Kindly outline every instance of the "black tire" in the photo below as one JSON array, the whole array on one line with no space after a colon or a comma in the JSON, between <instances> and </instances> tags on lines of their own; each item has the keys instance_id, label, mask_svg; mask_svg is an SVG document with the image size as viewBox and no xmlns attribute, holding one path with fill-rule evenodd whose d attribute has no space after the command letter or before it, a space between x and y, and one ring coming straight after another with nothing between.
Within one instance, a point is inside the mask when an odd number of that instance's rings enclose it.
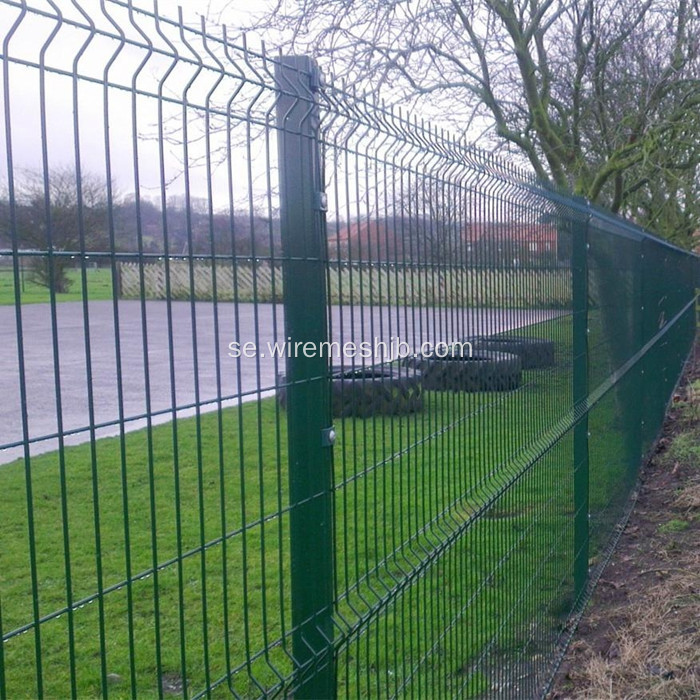
<instances>
[{"instance_id":1,"label":"black tire","mask_svg":"<svg viewBox=\"0 0 700 700\"><path fill-rule=\"evenodd\" d=\"M404 415L420 411L423 407L423 398L421 376L419 372L409 367L390 368L369 366L352 369L337 367L331 368L332 413L334 417L368 417L378 415ZM278 375L277 399L282 407L286 408L286 379L284 375Z\"/></svg>"},{"instance_id":2,"label":"black tire","mask_svg":"<svg viewBox=\"0 0 700 700\"><path fill-rule=\"evenodd\" d=\"M420 373L408 367L393 368L385 367L368 367L353 369L334 367L332 371L332 411L334 417L367 417L377 415L404 415L420 411L423 407L422 382Z\"/></svg>"},{"instance_id":3,"label":"black tire","mask_svg":"<svg viewBox=\"0 0 700 700\"><path fill-rule=\"evenodd\" d=\"M522 337L496 336L469 338L475 352L483 350L509 353L518 355L521 359L523 370L538 369L554 366L555 362L555 349L554 342L546 339Z\"/></svg>"},{"instance_id":4,"label":"black tire","mask_svg":"<svg viewBox=\"0 0 700 700\"><path fill-rule=\"evenodd\" d=\"M521 385L522 367L520 358L516 355L494 351L474 349L471 356L449 355L443 359L433 355L412 358L407 362L421 371L423 379L423 386L426 390L479 392L486 391L508 391L516 389Z\"/></svg>"}]
</instances>

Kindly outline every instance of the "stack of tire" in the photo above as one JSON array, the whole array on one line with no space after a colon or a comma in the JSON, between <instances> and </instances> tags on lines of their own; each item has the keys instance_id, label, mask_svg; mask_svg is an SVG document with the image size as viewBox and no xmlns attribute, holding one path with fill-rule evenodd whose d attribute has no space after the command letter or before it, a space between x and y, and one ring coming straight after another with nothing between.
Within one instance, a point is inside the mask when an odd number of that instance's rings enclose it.
<instances>
[{"instance_id":1,"label":"stack of tire","mask_svg":"<svg viewBox=\"0 0 700 700\"><path fill-rule=\"evenodd\" d=\"M554 342L550 340L517 336L507 336L491 335L489 336L479 336L466 339L471 342L474 350L482 351L483 350L514 354L520 357L523 370L548 368L555 364L555 350Z\"/></svg>"},{"instance_id":2,"label":"stack of tire","mask_svg":"<svg viewBox=\"0 0 700 700\"><path fill-rule=\"evenodd\" d=\"M331 403L333 417L370 417L378 415L404 415L421 411L423 407L423 390L420 373L414 368L406 367L388 367L379 365L351 368L335 366L331 368ZM278 375L277 399L282 407L286 409L287 399L287 388L285 375Z\"/></svg>"},{"instance_id":3,"label":"stack of tire","mask_svg":"<svg viewBox=\"0 0 700 700\"><path fill-rule=\"evenodd\" d=\"M421 411L423 407L423 390L466 392L490 392L515 390L522 384L522 370L540 369L554 365L554 342L543 339L494 335L467 338L447 353L437 353L406 358L400 367L376 365L351 368L334 366L330 369L333 417L369 417L379 415L405 415ZM287 386L285 376L279 374L277 395L280 406L287 408ZM471 352L466 344L471 343Z\"/></svg>"},{"instance_id":4,"label":"stack of tire","mask_svg":"<svg viewBox=\"0 0 700 700\"><path fill-rule=\"evenodd\" d=\"M423 385L426 390L465 392L508 391L516 389L520 386L522 373L522 363L517 355L483 349L472 348L472 353L452 352L419 356L408 361L409 365L419 370L423 377Z\"/></svg>"},{"instance_id":5,"label":"stack of tire","mask_svg":"<svg viewBox=\"0 0 700 700\"><path fill-rule=\"evenodd\" d=\"M406 363L422 372L424 388L428 390L477 392L510 391L518 388L522 382L522 370L540 369L554 365L554 342L546 339L492 335L467 338L445 354L424 355L409 359ZM471 353L468 349L466 342L471 343Z\"/></svg>"}]
</instances>

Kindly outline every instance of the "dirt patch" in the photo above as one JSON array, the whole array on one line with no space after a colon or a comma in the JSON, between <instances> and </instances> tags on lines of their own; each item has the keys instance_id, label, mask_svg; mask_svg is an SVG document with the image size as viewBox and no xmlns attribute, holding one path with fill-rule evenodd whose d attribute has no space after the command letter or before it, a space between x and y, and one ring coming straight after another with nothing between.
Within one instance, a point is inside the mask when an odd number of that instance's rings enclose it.
<instances>
[{"instance_id":1,"label":"dirt patch","mask_svg":"<svg viewBox=\"0 0 700 700\"><path fill-rule=\"evenodd\" d=\"M696 342L692 359L673 402L654 456L641 474L639 498L616 550L601 578L559 672L550 700L581 699L641 699L660 700L700 698L700 344Z\"/></svg>"}]
</instances>

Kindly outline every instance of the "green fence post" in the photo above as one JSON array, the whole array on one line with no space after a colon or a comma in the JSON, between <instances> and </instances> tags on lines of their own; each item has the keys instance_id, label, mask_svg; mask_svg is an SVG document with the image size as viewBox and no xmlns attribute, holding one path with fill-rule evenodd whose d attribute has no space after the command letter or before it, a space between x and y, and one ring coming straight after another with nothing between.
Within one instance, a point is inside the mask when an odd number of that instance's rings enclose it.
<instances>
[{"instance_id":1,"label":"green fence post","mask_svg":"<svg viewBox=\"0 0 700 700\"><path fill-rule=\"evenodd\" d=\"M572 273L573 325L573 401L577 413L583 409L583 414L574 426L574 578L575 601L578 606L584 600L588 577L589 549L589 497L588 408L587 404L588 390L588 236L590 213L580 217L576 214L573 230L571 265Z\"/></svg>"},{"instance_id":2,"label":"green fence post","mask_svg":"<svg viewBox=\"0 0 700 700\"><path fill-rule=\"evenodd\" d=\"M292 646L296 676L294 698L333 698L336 694L332 619L334 596L333 569L332 446L333 436L330 412L330 389L327 360L318 350L328 338L326 287L327 249L323 189L318 138L320 125L315 93L321 83L317 64L308 57L281 57L274 70L278 89L277 113L285 330L293 349L306 342L315 352L300 352L287 358L287 407L290 495L290 552L291 556Z\"/></svg>"},{"instance_id":3,"label":"green fence post","mask_svg":"<svg viewBox=\"0 0 700 700\"><path fill-rule=\"evenodd\" d=\"M644 444L644 436L646 393L646 365L647 357L645 353L638 361L632 373L633 379L626 380L634 382L633 390L629 392L631 417L630 424L634 432L634 443L637 449L631 456L629 482L631 487L637 477L646 450ZM634 276L633 287L633 305L634 345L631 354L639 352L646 342L644 324L645 286L646 279L645 270L646 238L641 238L638 243L638 251L633 272Z\"/></svg>"}]
</instances>

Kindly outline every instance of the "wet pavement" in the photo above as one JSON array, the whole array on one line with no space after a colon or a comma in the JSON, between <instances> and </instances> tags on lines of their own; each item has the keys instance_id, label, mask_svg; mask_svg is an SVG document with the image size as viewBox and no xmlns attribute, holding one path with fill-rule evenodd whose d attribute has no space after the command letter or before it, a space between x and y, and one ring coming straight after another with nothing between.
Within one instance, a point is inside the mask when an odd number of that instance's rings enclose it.
<instances>
[{"instance_id":1,"label":"wet pavement","mask_svg":"<svg viewBox=\"0 0 700 700\"><path fill-rule=\"evenodd\" d=\"M81 301L58 304L55 339L49 304L22 306L23 373L20 368L15 307L0 306L0 464L22 457L24 440L29 440L32 454L57 449L57 433L62 432L68 445L90 440L92 425L98 438L119 433L120 418L128 431L146 426L145 413L151 413L154 424L194 414L196 404L204 411L273 394L277 373L284 370L284 359L270 357L268 343L285 341L282 305L233 303L146 301L119 301L116 311L112 301L89 302L86 315ZM415 351L424 342L447 342L471 335L503 331L552 318L556 311L385 307L331 307L332 339L341 342L387 343L387 351L397 350L398 338ZM229 357L229 343L253 343L258 350L254 357ZM22 375L27 418L25 426L22 416ZM253 345L247 346L248 354L255 354Z\"/></svg>"}]
</instances>

